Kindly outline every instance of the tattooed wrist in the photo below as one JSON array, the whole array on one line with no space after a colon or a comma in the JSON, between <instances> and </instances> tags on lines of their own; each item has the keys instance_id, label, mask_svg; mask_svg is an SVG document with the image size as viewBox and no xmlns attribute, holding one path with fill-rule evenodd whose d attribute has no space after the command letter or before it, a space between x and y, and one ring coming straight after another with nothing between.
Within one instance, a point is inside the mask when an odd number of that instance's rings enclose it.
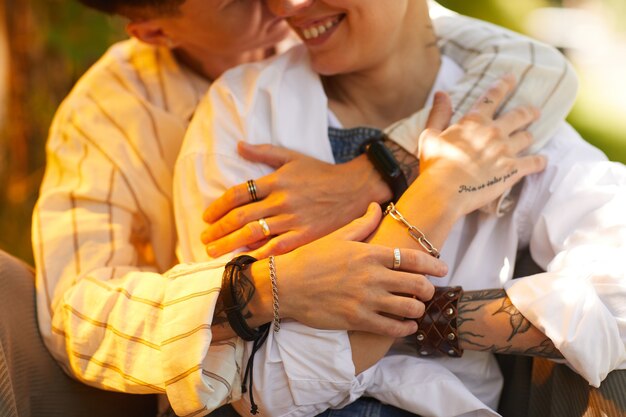
<instances>
[{"instance_id":1,"label":"tattooed wrist","mask_svg":"<svg viewBox=\"0 0 626 417\"><path fill-rule=\"evenodd\" d=\"M514 169L514 170L504 175L499 177L495 176L487 181L481 184L475 185L460 185L458 189L458 194L469 192L476 192L486 188L488 188L502 182L505 182L518 173L518 169Z\"/></svg>"},{"instance_id":2,"label":"tattooed wrist","mask_svg":"<svg viewBox=\"0 0 626 417\"><path fill-rule=\"evenodd\" d=\"M531 324L513 304L503 289L491 289L493 290L469 291L464 293L459 303L457 320L459 332L459 339L464 349L506 354L514 354L545 357L550 358L563 358L550 339Z\"/></svg>"}]
</instances>

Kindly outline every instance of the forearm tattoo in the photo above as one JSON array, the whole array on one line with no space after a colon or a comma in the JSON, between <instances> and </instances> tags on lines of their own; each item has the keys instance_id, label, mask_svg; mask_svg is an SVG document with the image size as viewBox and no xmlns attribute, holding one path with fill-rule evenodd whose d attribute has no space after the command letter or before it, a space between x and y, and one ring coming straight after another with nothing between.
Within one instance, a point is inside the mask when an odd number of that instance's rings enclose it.
<instances>
[{"instance_id":1,"label":"forearm tattoo","mask_svg":"<svg viewBox=\"0 0 626 417\"><path fill-rule=\"evenodd\" d=\"M393 155L398 162L399 165L404 174L408 184L410 184L419 176L419 161L416 156L408 152L403 148L392 140L386 137L384 141L385 145Z\"/></svg>"},{"instance_id":2,"label":"forearm tattoo","mask_svg":"<svg viewBox=\"0 0 626 417\"><path fill-rule=\"evenodd\" d=\"M458 305L458 319L459 337L462 344L467 349L496 353L538 356L549 358L562 358L561 354L554 346L550 339L544 336L542 340L535 345L520 347L520 339L513 340L518 336L523 335L533 328L531 324L512 303L506 295L505 291L501 289L471 291L464 293ZM486 326L481 324L480 317L493 317L507 315L510 329L500 342L494 340L494 332ZM493 312L494 300L499 307ZM491 306L493 313L487 310L487 306Z\"/></svg>"},{"instance_id":3,"label":"forearm tattoo","mask_svg":"<svg viewBox=\"0 0 626 417\"><path fill-rule=\"evenodd\" d=\"M518 169L514 169L514 170L502 176L498 177L495 176L491 179L484 183L476 185L460 185L457 193L474 192L479 191L497 184L501 182L505 182L512 177L518 173Z\"/></svg>"}]
</instances>

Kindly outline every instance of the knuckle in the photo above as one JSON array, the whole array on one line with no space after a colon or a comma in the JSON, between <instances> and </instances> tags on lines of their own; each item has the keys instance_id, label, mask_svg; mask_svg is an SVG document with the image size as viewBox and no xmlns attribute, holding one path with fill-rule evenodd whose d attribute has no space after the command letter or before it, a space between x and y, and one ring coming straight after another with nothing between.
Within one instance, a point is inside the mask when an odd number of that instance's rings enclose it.
<instances>
[{"instance_id":1,"label":"knuckle","mask_svg":"<svg viewBox=\"0 0 626 417\"><path fill-rule=\"evenodd\" d=\"M423 276L421 275L417 277L415 285L416 285L416 294L420 300L425 301L432 299L434 292L434 285Z\"/></svg>"},{"instance_id":2,"label":"knuckle","mask_svg":"<svg viewBox=\"0 0 626 417\"><path fill-rule=\"evenodd\" d=\"M243 226L242 231L243 235L249 237L253 237L257 236L259 227L258 229L256 222L249 222Z\"/></svg>"},{"instance_id":3,"label":"knuckle","mask_svg":"<svg viewBox=\"0 0 626 417\"><path fill-rule=\"evenodd\" d=\"M426 309L425 308L425 304L422 302L418 301L416 305L416 318L422 317L424 314Z\"/></svg>"},{"instance_id":4,"label":"knuckle","mask_svg":"<svg viewBox=\"0 0 626 417\"><path fill-rule=\"evenodd\" d=\"M230 207L237 206L239 203L239 201L243 201L242 196L243 189L238 187L233 187L229 189L228 189L224 195L224 198L227 203Z\"/></svg>"},{"instance_id":5,"label":"knuckle","mask_svg":"<svg viewBox=\"0 0 626 417\"><path fill-rule=\"evenodd\" d=\"M503 129L499 126L495 124L493 124L487 128L486 135L491 139L498 139L503 137L504 135Z\"/></svg>"},{"instance_id":6,"label":"knuckle","mask_svg":"<svg viewBox=\"0 0 626 417\"><path fill-rule=\"evenodd\" d=\"M243 224L247 223L247 217L244 211L242 210L236 210L232 212L232 222L233 226L238 227Z\"/></svg>"},{"instance_id":7,"label":"knuckle","mask_svg":"<svg viewBox=\"0 0 626 417\"><path fill-rule=\"evenodd\" d=\"M272 246L271 244L273 254L277 255L287 253L290 249L289 244L286 240L282 239L273 239L272 242Z\"/></svg>"},{"instance_id":8,"label":"knuckle","mask_svg":"<svg viewBox=\"0 0 626 417\"><path fill-rule=\"evenodd\" d=\"M405 334L404 327L401 322L394 321L388 326L386 330L388 336L396 338L403 337Z\"/></svg>"}]
</instances>

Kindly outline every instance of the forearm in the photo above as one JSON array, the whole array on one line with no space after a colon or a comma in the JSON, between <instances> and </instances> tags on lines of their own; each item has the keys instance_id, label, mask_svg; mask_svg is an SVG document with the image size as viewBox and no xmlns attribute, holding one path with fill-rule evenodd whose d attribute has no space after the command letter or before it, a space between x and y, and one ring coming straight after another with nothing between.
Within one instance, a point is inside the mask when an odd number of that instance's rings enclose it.
<instances>
[{"instance_id":1,"label":"forearm","mask_svg":"<svg viewBox=\"0 0 626 417\"><path fill-rule=\"evenodd\" d=\"M420 181L426 181L426 178L418 178L415 183L400 200L396 207L411 223L422 231L436 248L441 248L459 214L453 206L446 203L444 198L436 198L427 185L421 186ZM353 359L357 373L369 368L384 356L394 342L394 338L353 331L350 335ZM391 247L425 249L410 236L405 226L389 216L385 216L379 228L372 237L370 242Z\"/></svg>"},{"instance_id":2,"label":"forearm","mask_svg":"<svg viewBox=\"0 0 626 417\"><path fill-rule=\"evenodd\" d=\"M506 354L513 354L544 357L554 359L559 359L563 357L549 338L527 320L512 303L503 289L493 289L491 290L469 291L464 293L459 302L458 309L458 330L460 346L463 349Z\"/></svg>"}]
</instances>

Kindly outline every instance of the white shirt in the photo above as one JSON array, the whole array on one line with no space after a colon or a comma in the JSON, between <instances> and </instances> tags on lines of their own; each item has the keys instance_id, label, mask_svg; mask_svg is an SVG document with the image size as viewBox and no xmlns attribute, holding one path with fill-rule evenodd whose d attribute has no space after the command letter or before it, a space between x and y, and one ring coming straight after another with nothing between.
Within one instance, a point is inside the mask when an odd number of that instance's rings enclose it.
<instances>
[{"instance_id":1,"label":"white shirt","mask_svg":"<svg viewBox=\"0 0 626 417\"><path fill-rule=\"evenodd\" d=\"M178 264L174 250L176 242L171 202L173 166L189 121L209 83L178 63L170 51L129 40L115 45L81 79L59 109L52 125L47 146L48 162L39 200L33 216L33 245L37 270L37 301L41 333L52 354L67 371L83 382L101 388L134 393L166 393L178 414L204 414L226 402L240 397L240 375L243 346L237 339L211 345L210 325L223 270L223 262L215 261L192 264ZM493 65L506 62L517 55L520 45L529 46L525 39L493 37L504 30L461 17L442 20L450 29L449 53L466 66L479 69L485 59L496 58ZM539 63L556 61L554 81L564 72L564 83L573 100L575 81L558 56L547 51L537 54ZM500 45L500 53L494 55L493 42Z\"/></svg>"},{"instance_id":2,"label":"white shirt","mask_svg":"<svg viewBox=\"0 0 626 417\"><path fill-rule=\"evenodd\" d=\"M449 275L438 284L463 285L467 290L505 287L510 298L523 315L553 340L570 365L596 387L610 370L625 367L626 307L625 293L626 217L626 171L623 165L607 162L603 154L583 141L569 126L545 116L538 124L552 123L559 130L541 151L550 161L545 173L529 177L519 191L514 211L500 217L477 211L456 223L442 251L442 258L450 267ZM231 186L268 173L270 168L244 161L236 154L236 142L243 139L251 143L269 143L287 147L331 163L333 158L327 135L327 102L319 77L311 70L305 48L298 47L268 63L253 64L230 71L214 84L191 124L176 167L175 204L183 259L204 259L204 251L196 236L200 226L196 219L206 205ZM271 334L255 361L255 398L266 415L313 415L328 407L341 407L364 393L421 415L495 415L488 409L496 405L501 379L491 354L468 351L462 359L423 359L398 355L386 357L376 366L355 377L346 333L321 331L288 321L277 335ZM534 259L549 272L511 282L517 250L529 245ZM458 86L460 69L445 59L435 89ZM414 131L405 147L414 150L419 131ZM534 77L527 76L524 87L534 92ZM245 412L250 408L239 402L238 411ZM576 207L564 212L575 198ZM536 105L544 98L531 98Z\"/></svg>"}]
</instances>

